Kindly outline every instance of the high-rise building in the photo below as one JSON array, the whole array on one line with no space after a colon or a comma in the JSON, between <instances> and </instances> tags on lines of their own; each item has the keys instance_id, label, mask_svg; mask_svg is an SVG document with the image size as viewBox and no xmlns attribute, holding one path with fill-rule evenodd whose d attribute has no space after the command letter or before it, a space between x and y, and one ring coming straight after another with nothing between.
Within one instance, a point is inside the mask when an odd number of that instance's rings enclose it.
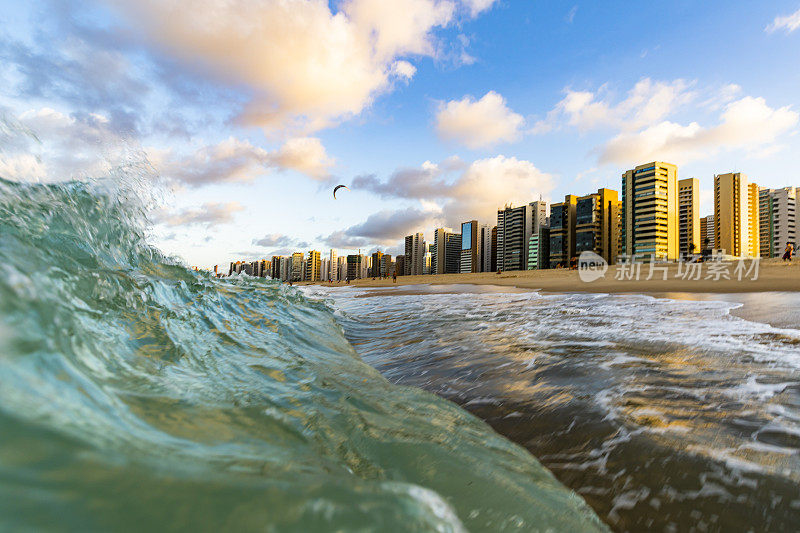
<instances>
[{"instance_id":1,"label":"high-rise building","mask_svg":"<svg viewBox=\"0 0 800 533\"><path fill-rule=\"evenodd\" d=\"M747 176L741 173L729 173L714 176L714 200L715 242L716 248L723 250L728 254L739 257L760 257L759 208L759 200L758 187L755 183L750 183Z\"/></svg>"},{"instance_id":2,"label":"high-rise building","mask_svg":"<svg viewBox=\"0 0 800 533\"><path fill-rule=\"evenodd\" d=\"M389 254L383 254L381 259L379 271L379 275L383 277L390 276L391 272L392 256Z\"/></svg>"},{"instance_id":3,"label":"high-rise building","mask_svg":"<svg viewBox=\"0 0 800 533\"><path fill-rule=\"evenodd\" d=\"M713 250L715 247L715 232L714 215L708 215L700 219L701 250Z\"/></svg>"},{"instance_id":4,"label":"high-rise building","mask_svg":"<svg viewBox=\"0 0 800 533\"><path fill-rule=\"evenodd\" d=\"M591 251L603 257L610 264L615 264L620 250L620 237L619 233L620 219L620 204L618 192L610 189L602 188L597 192L578 198L576 202L575 229L575 255L585 251Z\"/></svg>"},{"instance_id":5,"label":"high-rise building","mask_svg":"<svg viewBox=\"0 0 800 533\"><path fill-rule=\"evenodd\" d=\"M354 255L352 254L347 256L347 260L346 279L351 280L360 279L362 271L362 262L363 256L359 254Z\"/></svg>"},{"instance_id":6,"label":"high-rise building","mask_svg":"<svg viewBox=\"0 0 800 533\"><path fill-rule=\"evenodd\" d=\"M315 250L308 251L308 256L306 262L306 270L305 281L320 281L321 277L321 259L320 252Z\"/></svg>"},{"instance_id":7,"label":"high-rise building","mask_svg":"<svg viewBox=\"0 0 800 533\"><path fill-rule=\"evenodd\" d=\"M290 275L289 280L294 282L297 281L302 281L304 276L303 267L303 263L304 261L302 252L296 252L292 254L291 259Z\"/></svg>"},{"instance_id":8,"label":"high-rise building","mask_svg":"<svg viewBox=\"0 0 800 533\"><path fill-rule=\"evenodd\" d=\"M444 274L446 271L446 245L449 235L453 234L453 230L449 228L436 228L434 231L434 237L432 245L430 247L431 255L431 274Z\"/></svg>"},{"instance_id":9,"label":"high-rise building","mask_svg":"<svg viewBox=\"0 0 800 533\"><path fill-rule=\"evenodd\" d=\"M402 276L406 275L405 272L405 255L398 255L395 260L395 271L397 276Z\"/></svg>"},{"instance_id":10,"label":"high-rise building","mask_svg":"<svg viewBox=\"0 0 800 533\"><path fill-rule=\"evenodd\" d=\"M461 234L457 233L448 233L445 237L445 273L447 274L460 273L461 246Z\"/></svg>"},{"instance_id":11,"label":"high-rise building","mask_svg":"<svg viewBox=\"0 0 800 533\"><path fill-rule=\"evenodd\" d=\"M679 254L692 254L697 253L701 250L699 214L699 180L696 178L686 178L678 181L679 248Z\"/></svg>"},{"instance_id":12,"label":"high-rise building","mask_svg":"<svg viewBox=\"0 0 800 533\"><path fill-rule=\"evenodd\" d=\"M498 270L523 270L527 269L528 245L532 228L533 218L532 213L533 209L531 203L516 208L510 205L498 211L497 220L497 251L496 264Z\"/></svg>"},{"instance_id":13,"label":"high-rise building","mask_svg":"<svg viewBox=\"0 0 800 533\"><path fill-rule=\"evenodd\" d=\"M372 254L371 261L371 277L380 277L381 275L380 271L380 267L382 260L384 254L378 250Z\"/></svg>"},{"instance_id":14,"label":"high-rise building","mask_svg":"<svg viewBox=\"0 0 800 533\"><path fill-rule=\"evenodd\" d=\"M545 226L541 226L538 232L532 232L529 242L528 251L528 260L527 269L532 270L545 269L549 267L550 235L550 228Z\"/></svg>"},{"instance_id":15,"label":"high-rise building","mask_svg":"<svg viewBox=\"0 0 800 533\"><path fill-rule=\"evenodd\" d=\"M492 250L492 226L487 224L480 224L478 228L478 256L479 272L489 272L493 271L494 265L491 258Z\"/></svg>"},{"instance_id":16,"label":"high-rise building","mask_svg":"<svg viewBox=\"0 0 800 533\"><path fill-rule=\"evenodd\" d=\"M549 258L550 268L569 267L571 259L576 256L576 219L577 197L573 195L566 195L564 202L551 204Z\"/></svg>"},{"instance_id":17,"label":"high-rise building","mask_svg":"<svg viewBox=\"0 0 800 533\"><path fill-rule=\"evenodd\" d=\"M653 162L640 165L622 174L621 228L622 254L673 260L678 258L679 237L678 226L678 200L677 167L672 164L660 162Z\"/></svg>"},{"instance_id":18,"label":"high-rise building","mask_svg":"<svg viewBox=\"0 0 800 533\"><path fill-rule=\"evenodd\" d=\"M322 257L320 267L320 281L328 281L330 278L330 263L328 257Z\"/></svg>"},{"instance_id":19,"label":"high-rise building","mask_svg":"<svg viewBox=\"0 0 800 533\"><path fill-rule=\"evenodd\" d=\"M272 256L271 263L271 268L270 277L277 280L281 280L281 272L280 272L282 256Z\"/></svg>"},{"instance_id":20,"label":"high-rise building","mask_svg":"<svg viewBox=\"0 0 800 533\"><path fill-rule=\"evenodd\" d=\"M291 269L293 261L292 257L286 256L282 256L280 260L280 280L285 282L290 280L291 276Z\"/></svg>"},{"instance_id":21,"label":"high-rise building","mask_svg":"<svg viewBox=\"0 0 800 533\"><path fill-rule=\"evenodd\" d=\"M461 240L460 263L459 269L461 273L472 273L480 271L479 259L480 241L478 237L478 223L476 219L471 221L462 223L461 228Z\"/></svg>"},{"instance_id":22,"label":"high-rise building","mask_svg":"<svg viewBox=\"0 0 800 533\"><path fill-rule=\"evenodd\" d=\"M331 249L330 252L329 262L330 266L329 275L329 280L334 282L339 279L338 274L339 270L338 269L338 264L339 264L337 256L337 252L335 249Z\"/></svg>"},{"instance_id":23,"label":"high-rise building","mask_svg":"<svg viewBox=\"0 0 800 533\"><path fill-rule=\"evenodd\" d=\"M347 275L347 256L338 256L337 259L337 281L344 281Z\"/></svg>"},{"instance_id":24,"label":"high-rise building","mask_svg":"<svg viewBox=\"0 0 800 533\"><path fill-rule=\"evenodd\" d=\"M760 250L761 257L782 257L787 244L792 244L796 250L798 246L797 217L797 204L798 188L794 187L785 187L778 189L767 189L761 188L759 192L759 210Z\"/></svg>"},{"instance_id":25,"label":"high-rise building","mask_svg":"<svg viewBox=\"0 0 800 533\"><path fill-rule=\"evenodd\" d=\"M542 227L549 227L549 207L547 202L542 200L530 202L531 212L530 210L531 222L531 233L537 232Z\"/></svg>"},{"instance_id":26,"label":"high-rise building","mask_svg":"<svg viewBox=\"0 0 800 533\"><path fill-rule=\"evenodd\" d=\"M773 243L773 203L771 194L773 190L765 187L759 187L759 249L760 257L765 258L770 258L774 256Z\"/></svg>"},{"instance_id":27,"label":"high-rise building","mask_svg":"<svg viewBox=\"0 0 800 533\"><path fill-rule=\"evenodd\" d=\"M405 237L405 275L422 275L424 268L424 256L426 251L426 247L423 234L421 233L417 233Z\"/></svg>"}]
</instances>

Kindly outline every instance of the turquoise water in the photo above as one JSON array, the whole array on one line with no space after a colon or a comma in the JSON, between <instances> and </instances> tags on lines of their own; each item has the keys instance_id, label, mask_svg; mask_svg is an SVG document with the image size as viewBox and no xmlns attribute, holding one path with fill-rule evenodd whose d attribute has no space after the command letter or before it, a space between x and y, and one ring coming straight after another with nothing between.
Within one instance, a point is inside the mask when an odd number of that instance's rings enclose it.
<instances>
[{"instance_id":1,"label":"turquoise water","mask_svg":"<svg viewBox=\"0 0 800 533\"><path fill-rule=\"evenodd\" d=\"M23 185L0 180L0 530L167 530L174 529L296 531L590 531L606 529L581 498L558 483L535 458L456 405L416 388L391 384L357 356L328 307L278 283L245 277L220 280L188 269L147 244L146 207L134 189L112 183L45 185Z\"/></svg>"}]
</instances>

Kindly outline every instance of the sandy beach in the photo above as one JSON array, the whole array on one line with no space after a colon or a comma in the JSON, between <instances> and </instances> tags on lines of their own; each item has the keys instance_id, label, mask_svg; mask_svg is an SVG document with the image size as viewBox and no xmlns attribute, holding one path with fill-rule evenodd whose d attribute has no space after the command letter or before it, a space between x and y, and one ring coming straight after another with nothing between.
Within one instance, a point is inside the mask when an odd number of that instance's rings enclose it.
<instances>
[{"instance_id":1,"label":"sandy beach","mask_svg":"<svg viewBox=\"0 0 800 533\"><path fill-rule=\"evenodd\" d=\"M617 279L617 266L611 266L603 278L590 282L583 282L575 270L550 270L510 271L499 274L492 273L398 276L395 284L391 279L365 279L353 280L349 285L356 287L391 287L427 284L435 285L468 284L509 286L525 289L537 289L549 292L634 293L654 294L659 293L732 293L800 291L800 261L784 262L778 259L760 260L757 276L752 271L746 275L742 273L741 280L737 279L736 262L731 262L726 275L718 275L710 270L710 263L703 263L699 279L695 272L690 279L684 279L685 265L679 273L679 266L674 264L667 268L665 280L663 271L655 271L650 280L650 267L646 264L641 265L639 279ZM342 286L345 282L335 283L322 282L316 284ZM748 259L745 264L748 269L751 263Z\"/></svg>"}]
</instances>

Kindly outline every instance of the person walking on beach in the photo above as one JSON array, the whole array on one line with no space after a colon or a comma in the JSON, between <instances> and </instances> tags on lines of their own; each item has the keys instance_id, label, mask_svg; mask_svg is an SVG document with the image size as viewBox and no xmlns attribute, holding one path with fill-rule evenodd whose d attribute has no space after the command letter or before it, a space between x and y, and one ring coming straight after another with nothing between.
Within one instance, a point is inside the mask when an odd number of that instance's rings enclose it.
<instances>
[{"instance_id":1,"label":"person walking on beach","mask_svg":"<svg viewBox=\"0 0 800 533\"><path fill-rule=\"evenodd\" d=\"M396 272L393 272L393 283L396 283L397 277L397 276Z\"/></svg>"},{"instance_id":2,"label":"person walking on beach","mask_svg":"<svg viewBox=\"0 0 800 533\"><path fill-rule=\"evenodd\" d=\"M787 243L782 259L785 261L787 260L790 261L792 260L793 252L793 246L791 243Z\"/></svg>"}]
</instances>

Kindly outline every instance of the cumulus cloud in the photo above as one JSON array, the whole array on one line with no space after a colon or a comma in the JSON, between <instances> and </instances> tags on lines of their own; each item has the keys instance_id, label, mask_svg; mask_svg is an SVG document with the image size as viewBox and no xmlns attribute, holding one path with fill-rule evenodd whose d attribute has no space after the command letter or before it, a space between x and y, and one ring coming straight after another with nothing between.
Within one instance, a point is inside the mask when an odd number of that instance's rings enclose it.
<instances>
[{"instance_id":1,"label":"cumulus cloud","mask_svg":"<svg viewBox=\"0 0 800 533\"><path fill-rule=\"evenodd\" d=\"M507 203L526 203L538 198L540 194L548 195L553 187L552 177L536 168L531 162L501 155L496 157L477 160L468 165L460 165L451 160L439 165L427 162L417 168L399 169L385 181L380 181L374 176L361 176L353 180L353 187L369 190L385 198L400 198L432 202L439 207L441 223L455 227L465 220L474 219L489 221L496 218L496 209Z\"/></svg>"},{"instance_id":2,"label":"cumulus cloud","mask_svg":"<svg viewBox=\"0 0 800 533\"><path fill-rule=\"evenodd\" d=\"M288 247L294 243L294 239L283 234L273 233L274 234L269 234L259 239L254 239L252 244L265 247Z\"/></svg>"},{"instance_id":3,"label":"cumulus cloud","mask_svg":"<svg viewBox=\"0 0 800 533\"><path fill-rule=\"evenodd\" d=\"M214 225L229 223L233 221L235 213L243 211L244 207L237 202L229 202L225 203L217 202L205 203L198 208L187 208L174 212L170 212L162 208L153 214L156 222L172 227L177 226L186 226L201 225L208 228Z\"/></svg>"},{"instance_id":4,"label":"cumulus cloud","mask_svg":"<svg viewBox=\"0 0 800 533\"><path fill-rule=\"evenodd\" d=\"M306 174L314 179L323 180L329 175L329 169L335 162L327 154L319 139L313 138L297 138L288 140L285 144L275 151L268 151L253 145L247 141L231 137L219 143L203 146L188 156L151 149L149 154L156 169L167 178L194 187L212 183L237 182L249 182L274 170L293 170Z\"/></svg>"},{"instance_id":5,"label":"cumulus cloud","mask_svg":"<svg viewBox=\"0 0 800 533\"><path fill-rule=\"evenodd\" d=\"M764 28L767 33L772 33L779 30L783 30L788 34L800 28L800 8L795 12L786 16L777 16L769 25Z\"/></svg>"},{"instance_id":6,"label":"cumulus cloud","mask_svg":"<svg viewBox=\"0 0 800 533\"><path fill-rule=\"evenodd\" d=\"M447 0L409 0L401 3L382 0L344 0L333 12L328 0L231 0L221 3L210 0L107 0L120 9L136 28L143 31L149 40L185 64L202 69L226 83L249 87L252 96L239 117L243 123L274 129L295 127L307 132L318 130L359 113L378 95L390 90L394 79L413 76L415 68L402 58L436 55L435 30L449 25L462 10L473 17L493 4L488 0L473 0L463 3Z\"/></svg>"},{"instance_id":7,"label":"cumulus cloud","mask_svg":"<svg viewBox=\"0 0 800 533\"><path fill-rule=\"evenodd\" d=\"M520 130L524 123L524 118L507 107L505 99L498 93L490 91L477 101L473 97L467 96L460 100L451 101L441 105L436 117L436 127L439 134L442 138L456 141L472 149L491 146L501 142L511 142L519 138Z\"/></svg>"},{"instance_id":8,"label":"cumulus cloud","mask_svg":"<svg viewBox=\"0 0 800 533\"><path fill-rule=\"evenodd\" d=\"M271 165L283 169L291 169L302 173L319 180L329 177L329 168L335 163L334 159L328 156L324 147L318 138L303 137L290 139L279 149L269 155L268 160Z\"/></svg>"},{"instance_id":9,"label":"cumulus cloud","mask_svg":"<svg viewBox=\"0 0 800 533\"><path fill-rule=\"evenodd\" d=\"M763 98L744 97L725 106L717 126L703 127L695 121L685 126L667 120L635 132L622 133L611 140L602 149L600 161L604 163L630 164L636 161L660 159L683 163L725 150L744 150L752 155L757 155L770 152L779 136L793 129L798 123L798 114L788 106L776 109L769 107Z\"/></svg>"},{"instance_id":10,"label":"cumulus cloud","mask_svg":"<svg viewBox=\"0 0 800 533\"><path fill-rule=\"evenodd\" d=\"M368 248L376 244L387 246L412 233L428 231L436 227L459 227L462 222L474 219L487 222L496 220L496 210L509 202L519 205L549 194L553 187L552 177L538 170L531 162L510 157L498 156L467 164L455 158L448 159L439 164L425 162L420 167L399 169L383 182L373 175L355 177L352 188L367 190L385 199L400 199L417 201L419 205L374 213L364 222L319 238L329 246L343 248Z\"/></svg>"},{"instance_id":11,"label":"cumulus cloud","mask_svg":"<svg viewBox=\"0 0 800 533\"><path fill-rule=\"evenodd\" d=\"M465 3L469 8L472 16L476 16L484 11L488 10L495 4L497 0L466 0Z\"/></svg>"},{"instance_id":12,"label":"cumulus cloud","mask_svg":"<svg viewBox=\"0 0 800 533\"><path fill-rule=\"evenodd\" d=\"M680 79L669 82L657 81L646 78L636 83L623 100L616 102L605 87L597 92L566 90L565 96L548 114L546 119L537 123L533 129L533 133L544 133L565 125L569 125L583 131L599 128L610 128L631 129L650 124L667 116L682 106L692 101L696 96L691 83Z\"/></svg>"}]
</instances>

